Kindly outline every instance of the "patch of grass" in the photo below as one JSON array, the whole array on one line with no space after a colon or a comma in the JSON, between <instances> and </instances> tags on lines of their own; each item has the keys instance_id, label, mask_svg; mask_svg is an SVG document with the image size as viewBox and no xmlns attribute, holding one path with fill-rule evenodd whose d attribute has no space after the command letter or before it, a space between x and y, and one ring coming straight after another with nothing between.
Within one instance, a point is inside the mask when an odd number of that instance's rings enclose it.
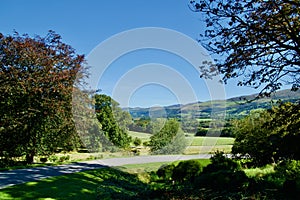
<instances>
[{"instance_id":1,"label":"patch of grass","mask_svg":"<svg viewBox=\"0 0 300 200\"><path fill-rule=\"evenodd\" d=\"M149 172L153 171L157 171L162 165L169 164L173 163L173 164L177 165L180 161L177 161L173 162L157 162L153 163L137 164L130 164L121 166L116 168L126 172L132 173ZM208 165L210 162L210 160L208 159L200 159L200 162L203 167Z\"/></svg>"},{"instance_id":2,"label":"patch of grass","mask_svg":"<svg viewBox=\"0 0 300 200\"><path fill-rule=\"evenodd\" d=\"M274 166L270 165L266 165L266 166L260 168L256 168L244 169L244 171L248 177L260 177L270 174L275 173Z\"/></svg>"},{"instance_id":3,"label":"patch of grass","mask_svg":"<svg viewBox=\"0 0 300 200\"><path fill-rule=\"evenodd\" d=\"M62 153L58 153L50 156L50 158L53 157L57 157L55 161L49 161L52 160L48 158L48 160L46 163L42 163L39 161L39 157L35 157L35 163L31 164L24 164L24 162L19 164L17 163L13 166L6 167L4 168L0 168L0 171L5 171L9 170L22 169L38 167L50 166L54 166L64 164L68 164L76 162L91 160L102 159L112 158L119 157L126 157L131 156L130 152L128 151L120 151L113 153L109 152L91 153L80 153L76 152ZM65 157L69 155L69 159L61 162L60 159L61 157Z\"/></svg>"},{"instance_id":4,"label":"patch of grass","mask_svg":"<svg viewBox=\"0 0 300 200\"><path fill-rule=\"evenodd\" d=\"M16 200L49 199L97 199L135 199L139 192L146 190L148 186L140 181L137 176L111 168L103 168L100 169L82 172L49 178L34 182L30 182L23 184L13 186L0 190L0 199L5 200L12 199Z\"/></svg>"},{"instance_id":5,"label":"patch of grass","mask_svg":"<svg viewBox=\"0 0 300 200\"><path fill-rule=\"evenodd\" d=\"M128 131L128 135L132 137L132 138L136 138L136 137L142 140L142 142L149 141L151 136L152 136L152 135L148 133L138 132L132 131Z\"/></svg>"},{"instance_id":6,"label":"patch of grass","mask_svg":"<svg viewBox=\"0 0 300 200\"><path fill-rule=\"evenodd\" d=\"M202 154L212 154L218 151L226 153L230 153L232 148L232 145L218 145L214 146L188 146L185 150L183 154L187 155Z\"/></svg>"},{"instance_id":7,"label":"patch of grass","mask_svg":"<svg viewBox=\"0 0 300 200\"><path fill-rule=\"evenodd\" d=\"M209 122L213 120L210 118L198 118L200 119L195 119L199 122L205 122L209 121Z\"/></svg>"},{"instance_id":8,"label":"patch of grass","mask_svg":"<svg viewBox=\"0 0 300 200\"><path fill-rule=\"evenodd\" d=\"M162 165L172 163L170 162L158 162L154 163L138 164L130 164L116 167L116 169L118 169L122 171L134 174L144 172L149 172L158 170Z\"/></svg>"},{"instance_id":9,"label":"patch of grass","mask_svg":"<svg viewBox=\"0 0 300 200\"><path fill-rule=\"evenodd\" d=\"M192 142L191 145L192 146L206 146L223 145L233 145L234 141L234 138L226 137L194 137Z\"/></svg>"}]
</instances>

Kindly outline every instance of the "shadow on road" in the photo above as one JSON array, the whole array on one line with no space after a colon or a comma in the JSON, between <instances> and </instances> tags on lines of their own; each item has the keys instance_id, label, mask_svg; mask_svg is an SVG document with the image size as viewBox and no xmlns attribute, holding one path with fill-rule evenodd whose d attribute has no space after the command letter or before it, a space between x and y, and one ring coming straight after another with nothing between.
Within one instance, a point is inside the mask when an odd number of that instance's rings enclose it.
<instances>
[{"instance_id":1,"label":"shadow on road","mask_svg":"<svg viewBox=\"0 0 300 200\"><path fill-rule=\"evenodd\" d=\"M107 166L95 163L85 163L81 162L83 163L77 163L55 166L49 166L32 168L22 169L3 171L0 172L0 189L10 186L23 183L41 180L41 179L48 178L53 176L57 176L78 172L95 169L102 168Z\"/></svg>"},{"instance_id":2,"label":"shadow on road","mask_svg":"<svg viewBox=\"0 0 300 200\"><path fill-rule=\"evenodd\" d=\"M141 182L136 176L113 168L103 166L96 170L85 171L78 173L67 174L63 176L55 176L47 179L43 179L39 181L20 184L5 188L0 190L0 199L23 199L27 200L36 199L80 199L80 200L87 199L126 199L146 199L145 194L149 191L149 186L145 183ZM52 169L46 172L45 169L33 169L26 169L23 174L28 178L33 178L35 172L39 172L38 170L42 170L43 172L51 174ZM99 168L99 165L91 164L75 164L73 168L77 169L81 167L95 168ZM64 169L59 168L60 174L64 173ZM57 175L59 175L58 171Z\"/></svg>"}]
</instances>

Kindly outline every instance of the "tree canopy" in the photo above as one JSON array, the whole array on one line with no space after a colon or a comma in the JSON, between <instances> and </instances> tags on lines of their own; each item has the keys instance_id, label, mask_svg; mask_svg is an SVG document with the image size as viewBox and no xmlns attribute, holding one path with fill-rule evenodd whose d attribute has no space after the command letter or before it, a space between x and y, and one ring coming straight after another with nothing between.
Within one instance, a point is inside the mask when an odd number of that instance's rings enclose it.
<instances>
[{"instance_id":1,"label":"tree canopy","mask_svg":"<svg viewBox=\"0 0 300 200\"><path fill-rule=\"evenodd\" d=\"M269 110L264 110L252 112L250 115L242 119L238 120L234 123L235 127L234 132L236 138L231 152L237 156L248 157L254 165L261 166L268 164L277 162L288 159L300 160L300 150L299 145L300 133L299 135L300 127L300 117L299 104L285 103L281 103L277 106L273 106L273 108Z\"/></svg>"},{"instance_id":2,"label":"tree canopy","mask_svg":"<svg viewBox=\"0 0 300 200\"><path fill-rule=\"evenodd\" d=\"M180 123L175 119L168 119L162 128L151 136L149 144L151 152L155 154L177 154L182 153L185 149L187 145L187 140L186 142L185 136L180 126Z\"/></svg>"},{"instance_id":3,"label":"tree canopy","mask_svg":"<svg viewBox=\"0 0 300 200\"><path fill-rule=\"evenodd\" d=\"M117 120L124 120L124 118L129 117L127 116L129 115L122 113L126 111L122 111L118 106L119 104L110 97L106 95L102 94L96 94L95 97L95 106L96 116L102 127L104 134L112 143L118 147L128 147L132 139L131 138L127 133L125 127L124 122L120 125L119 125Z\"/></svg>"},{"instance_id":4,"label":"tree canopy","mask_svg":"<svg viewBox=\"0 0 300 200\"><path fill-rule=\"evenodd\" d=\"M75 82L77 73L84 72L84 55L77 55L72 47L62 42L61 37L51 30L45 37L22 35L16 34L5 36L0 33L0 94L1 98L0 107L0 156L16 157L26 155L26 162L31 163L35 155L43 155L51 153L59 146L71 147L74 135L74 129L71 110L72 106L71 102L73 86Z\"/></svg>"},{"instance_id":5,"label":"tree canopy","mask_svg":"<svg viewBox=\"0 0 300 200\"><path fill-rule=\"evenodd\" d=\"M216 64L204 62L202 68L202 77L207 77L219 73L223 74L223 79L226 83L228 79L240 77L238 85L245 86L250 86L261 90L260 95L267 95L281 88L285 84L291 85L291 90L297 90L300 86L300 20L300 0L272 0L268 1L256 0L229 0L225 1L221 0L201 0L199 1L191 1L190 7L194 11L202 13L205 19L206 27L205 33L201 35L201 43L211 52L217 55Z\"/></svg>"}]
</instances>

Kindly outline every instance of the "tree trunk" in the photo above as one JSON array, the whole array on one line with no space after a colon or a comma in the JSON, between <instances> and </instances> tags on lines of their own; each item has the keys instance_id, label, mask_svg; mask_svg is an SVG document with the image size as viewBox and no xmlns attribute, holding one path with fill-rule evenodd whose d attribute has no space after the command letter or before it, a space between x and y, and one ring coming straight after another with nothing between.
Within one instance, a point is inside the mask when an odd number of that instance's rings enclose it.
<instances>
[{"instance_id":1,"label":"tree trunk","mask_svg":"<svg viewBox=\"0 0 300 200\"><path fill-rule=\"evenodd\" d=\"M34 152L33 151L31 152L26 154L26 164L32 164L34 160Z\"/></svg>"}]
</instances>

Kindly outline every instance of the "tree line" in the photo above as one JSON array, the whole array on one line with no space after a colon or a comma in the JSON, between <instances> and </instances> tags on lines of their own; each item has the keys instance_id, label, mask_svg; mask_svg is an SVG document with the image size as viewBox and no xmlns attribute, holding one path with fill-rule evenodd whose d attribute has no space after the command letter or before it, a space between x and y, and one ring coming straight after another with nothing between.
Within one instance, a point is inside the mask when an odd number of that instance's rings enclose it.
<instances>
[{"instance_id":1,"label":"tree line","mask_svg":"<svg viewBox=\"0 0 300 200\"><path fill-rule=\"evenodd\" d=\"M78 55L72 47L63 42L61 36L50 30L45 37L37 36L21 35L16 32L12 35L6 35L0 34L0 94L1 98L0 107L0 166L14 165L17 160L29 165L33 163L35 157L47 157L59 151L70 151L85 147L90 151L106 151L115 148L127 149L132 142L132 138L128 135L128 124L132 123L132 119L129 113L121 109L118 103L109 96L92 91L83 90L84 78L88 76L88 69L84 55ZM164 136L168 142L159 146L162 148L174 140L178 140L179 125L174 121L170 121L161 132L159 127L156 132ZM153 136L153 150L156 143ZM170 128L175 125L175 129Z\"/></svg>"}]
</instances>

